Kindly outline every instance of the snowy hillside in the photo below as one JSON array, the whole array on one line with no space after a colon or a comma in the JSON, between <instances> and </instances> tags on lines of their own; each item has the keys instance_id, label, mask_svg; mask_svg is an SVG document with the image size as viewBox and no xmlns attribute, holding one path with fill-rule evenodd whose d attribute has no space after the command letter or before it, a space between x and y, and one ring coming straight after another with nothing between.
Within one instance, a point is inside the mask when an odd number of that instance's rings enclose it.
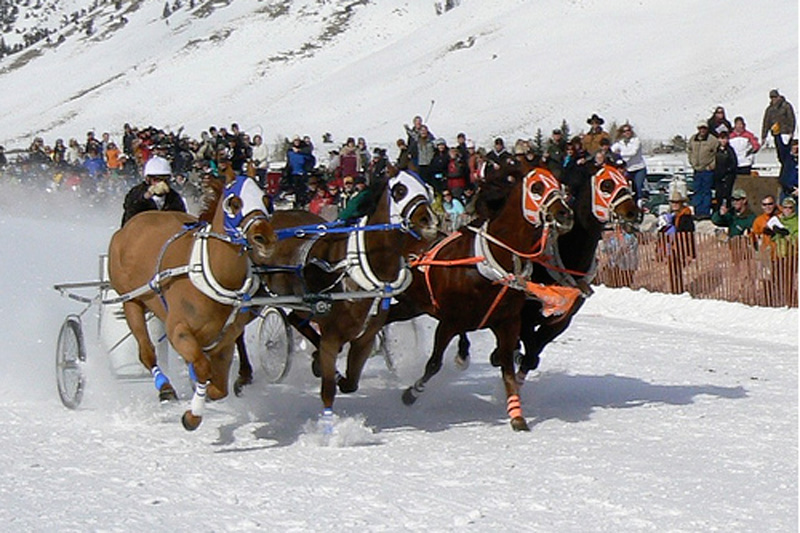
<instances>
[{"instance_id":1,"label":"snowy hillside","mask_svg":"<svg viewBox=\"0 0 800 533\"><path fill-rule=\"evenodd\" d=\"M20 3L17 28L48 28L47 38L0 60L0 92L3 96L0 142L8 148L25 147L33 136L82 138L89 129L119 133L124 122L177 129L183 125L193 137L211 124L228 125L235 120L248 132L261 133L269 144L280 135L309 134L317 142L326 131L339 143L348 135L362 135L373 142L390 143L403 134L402 126L416 114L427 115L433 131L451 140L461 130L483 145L494 136L531 137L539 127L546 134L565 118L575 133L583 128L590 113L599 112L609 123L630 120L644 139L662 140L691 133L697 120L708 116L715 105L725 105L730 117L742 114L757 134L769 90L778 87L791 103L798 104L798 3L792 0L761 3L756 11L748 0L716 1L629 2L624 0L462 1L454 8L438 16L434 0L243 0L197 1L181 0L165 19L164 2L80 0L50 1ZM6 46L21 41L21 33L3 34Z\"/></svg>"}]
</instances>

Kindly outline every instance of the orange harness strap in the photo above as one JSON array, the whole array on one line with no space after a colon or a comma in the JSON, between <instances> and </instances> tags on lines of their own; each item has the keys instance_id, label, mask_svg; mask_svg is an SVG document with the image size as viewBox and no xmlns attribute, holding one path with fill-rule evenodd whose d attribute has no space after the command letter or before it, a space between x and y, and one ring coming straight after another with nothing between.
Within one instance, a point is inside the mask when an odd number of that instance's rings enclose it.
<instances>
[{"instance_id":1,"label":"orange harness strap","mask_svg":"<svg viewBox=\"0 0 800 533\"><path fill-rule=\"evenodd\" d=\"M413 268L418 266L425 275L426 284L431 302L434 308L438 309L439 305L434 294L430 278L430 266L452 266L473 265L481 262L485 259L483 256L449 260L436 260L435 258L442 249L448 244L461 236L462 232L453 232L440 241L430 250L424 253L419 257L410 261L409 266Z\"/></svg>"},{"instance_id":2,"label":"orange harness strap","mask_svg":"<svg viewBox=\"0 0 800 533\"><path fill-rule=\"evenodd\" d=\"M477 329L482 329L495 309L497 307L509 288L509 285L504 284L493 302L491 306L483 318Z\"/></svg>"}]
</instances>

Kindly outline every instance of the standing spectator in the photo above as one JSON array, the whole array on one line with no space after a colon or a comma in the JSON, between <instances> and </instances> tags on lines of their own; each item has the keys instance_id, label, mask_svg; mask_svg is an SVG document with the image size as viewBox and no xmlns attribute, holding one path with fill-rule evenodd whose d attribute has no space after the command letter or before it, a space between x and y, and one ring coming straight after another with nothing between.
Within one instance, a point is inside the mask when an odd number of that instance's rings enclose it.
<instances>
[{"instance_id":1,"label":"standing spectator","mask_svg":"<svg viewBox=\"0 0 800 533\"><path fill-rule=\"evenodd\" d=\"M476 149L474 141L468 141L468 148L470 151L470 158L468 162L470 170L470 183L474 189L478 188L484 179L484 172L486 163L485 154L485 149L482 147Z\"/></svg>"},{"instance_id":2,"label":"standing spectator","mask_svg":"<svg viewBox=\"0 0 800 533\"><path fill-rule=\"evenodd\" d=\"M609 262L611 287L633 287L634 274L638 267L638 239L631 224L615 224L611 234L605 244L605 249Z\"/></svg>"},{"instance_id":3,"label":"standing spectator","mask_svg":"<svg viewBox=\"0 0 800 533\"><path fill-rule=\"evenodd\" d=\"M0 146L0 169L4 168L8 163L7 156L5 155L4 146Z\"/></svg>"},{"instance_id":4,"label":"standing spectator","mask_svg":"<svg viewBox=\"0 0 800 533\"><path fill-rule=\"evenodd\" d=\"M553 129L551 136L548 140L543 159L548 169L552 172L555 177L560 179L564 166L564 160L566 156L567 142L563 137L563 133L561 129Z\"/></svg>"},{"instance_id":5,"label":"standing spectator","mask_svg":"<svg viewBox=\"0 0 800 533\"><path fill-rule=\"evenodd\" d=\"M343 181L342 189L340 192L338 206L340 212L345 209L350 201L358 192L355 188L355 178L352 176L344 176Z\"/></svg>"},{"instance_id":6,"label":"standing spectator","mask_svg":"<svg viewBox=\"0 0 800 533\"><path fill-rule=\"evenodd\" d=\"M95 149L95 153L99 154L102 153L102 147L100 141L96 139L95 135L93 131L89 131L87 134L87 140L84 148L84 152L89 155L89 149L93 147Z\"/></svg>"},{"instance_id":7,"label":"standing spectator","mask_svg":"<svg viewBox=\"0 0 800 533\"><path fill-rule=\"evenodd\" d=\"M371 155L365 139L364 137L359 137L356 144L356 153L358 157L359 162L359 166L360 176L361 176L366 178L370 163Z\"/></svg>"},{"instance_id":8,"label":"standing spectator","mask_svg":"<svg viewBox=\"0 0 800 533\"><path fill-rule=\"evenodd\" d=\"M447 173L450 157L445 139L440 138L435 140L435 151L430 164L430 172L433 178L432 185L437 193L441 194L445 188Z\"/></svg>"},{"instance_id":9,"label":"standing spectator","mask_svg":"<svg viewBox=\"0 0 800 533\"><path fill-rule=\"evenodd\" d=\"M776 148L781 166L779 177L779 181L781 188L781 199L792 196L797 197L798 179L798 139L791 139L790 144L784 143L784 135L775 136Z\"/></svg>"},{"instance_id":10,"label":"standing spectator","mask_svg":"<svg viewBox=\"0 0 800 533\"><path fill-rule=\"evenodd\" d=\"M780 209L781 213L777 219L774 216L766 225L773 231L773 239L776 244L777 255L780 257L785 257L789 256L791 251L797 252L798 236L798 218L795 199L791 197L783 198Z\"/></svg>"},{"instance_id":11,"label":"standing spectator","mask_svg":"<svg viewBox=\"0 0 800 533\"><path fill-rule=\"evenodd\" d=\"M386 179L387 167L389 162L386 156L386 152L381 148L376 147L373 151L373 157L369 164L369 167L366 173L367 182L370 184L374 184Z\"/></svg>"},{"instance_id":12,"label":"standing spectator","mask_svg":"<svg viewBox=\"0 0 800 533\"><path fill-rule=\"evenodd\" d=\"M87 159L82 163L89 176L93 181L99 191L102 185L102 181L106 176L107 167L102 155L98 153L97 148L98 144L91 144L87 154Z\"/></svg>"},{"instance_id":13,"label":"standing spectator","mask_svg":"<svg viewBox=\"0 0 800 533\"><path fill-rule=\"evenodd\" d=\"M445 215L445 231L449 232L454 231L463 225L464 221L465 208L462 202L458 198L454 197L454 193L450 189L445 189L442 194L442 205Z\"/></svg>"},{"instance_id":14,"label":"standing spectator","mask_svg":"<svg viewBox=\"0 0 800 533\"><path fill-rule=\"evenodd\" d=\"M707 121L709 133L717 138L721 132L729 132L733 129L729 121L726 117L725 111L722 106L717 106L714 111Z\"/></svg>"},{"instance_id":15,"label":"standing spectator","mask_svg":"<svg viewBox=\"0 0 800 533\"><path fill-rule=\"evenodd\" d=\"M62 138L58 138L55 143L52 156L53 160L57 168L62 168L67 165L66 156L66 151L67 149Z\"/></svg>"},{"instance_id":16,"label":"standing spectator","mask_svg":"<svg viewBox=\"0 0 800 533\"><path fill-rule=\"evenodd\" d=\"M434 135L427 126L423 124L423 118L418 115L413 118L412 126L404 125L407 135L407 142L409 153L414 164L419 166L418 155L418 147L419 139L422 133L423 127L427 130L427 134L430 139L434 139Z\"/></svg>"},{"instance_id":17,"label":"standing spectator","mask_svg":"<svg viewBox=\"0 0 800 533\"><path fill-rule=\"evenodd\" d=\"M697 133L690 137L687 148L689 162L694 171L694 199L695 215L699 221L710 219L713 178L716 153L719 143L717 138L709 134L708 123L702 122L697 125Z\"/></svg>"},{"instance_id":18,"label":"standing spectator","mask_svg":"<svg viewBox=\"0 0 800 533\"><path fill-rule=\"evenodd\" d=\"M631 125L626 123L619 129L616 142L611 147L611 151L619 156L624 162L628 179L632 182L634 186L637 203L640 208L643 201L644 195L644 187L646 179L647 171L642 151L642 147L640 139L636 136Z\"/></svg>"},{"instance_id":19,"label":"standing spectator","mask_svg":"<svg viewBox=\"0 0 800 533\"><path fill-rule=\"evenodd\" d=\"M309 171L309 167L313 168L312 160L313 156L304 149L300 136L295 136L287 153L287 166L290 185L295 197L294 206L297 210L303 208L308 204L307 189L307 182Z\"/></svg>"},{"instance_id":20,"label":"standing spectator","mask_svg":"<svg viewBox=\"0 0 800 533\"><path fill-rule=\"evenodd\" d=\"M492 151L487 153L486 158L488 162L494 163L498 167L506 161L513 158L512 154L509 153L506 149L503 138L497 137L494 142Z\"/></svg>"},{"instance_id":21,"label":"standing spectator","mask_svg":"<svg viewBox=\"0 0 800 533\"><path fill-rule=\"evenodd\" d=\"M779 212L776 200L773 195L767 195L761 201L762 213L754 219L751 229L751 235L755 246L758 250L775 248L772 239L773 231L767 227L768 221L773 217L778 216Z\"/></svg>"},{"instance_id":22,"label":"standing spectator","mask_svg":"<svg viewBox=\"0 0 800 533\"><path fill-rule=\"evenodd\" d=\"M341 178L350 177L355 178L359 173L359 160L356 151L356 140L350 136L342 147L339 158L339 163L338 176Z\"/></svg>"},{"instance_id":23,"label":"standing spectator","mask_svg":"<svg viewBox=\"0 0 800 533\"><path fill-rule=\"evenodd\" d=\"M395 165L398 170L408 170L410 163L410 158L406 142L402 139L398 139L396 143L398 150L398 155L396 160Z\"/></svg>"},{"instance_id":24,"label":"standing spectator","mask_svg":"<svg viewBox=\"0 0 800 533\"><path fill-rule=\"evenodd\" d=\"M604 119L595 113L587 120L587 123L590 127L588 132L583 137L583 146L590 156L595 154L600 148L601 144L601 140L606 139L611 141L610 134L603 129Z\"/></svg>"},{"instance_id":25,"label":"standing spectator","mask_svg":"<svg viewBox=\"0 0 800 533\"><path fill-rule=\"evenodd\" d=\"M683 269L696 255L694 239L695 226L691 210L686 204L686 198L678 189L674 189L670 192L669 199L670 212L659 217L659 238L657 244L657 250L659 257L666 260L668 264L670 287L670 291L674 294L680 294L684 292Z\"/></svg>"},{"instance_id":26,"label":"standing spectator","mask_svg":"<svg viewBox=\"0 0 800 533\"><path fill-rule=\"evenodd\" d=\"M132 158L134 154L133 147L133 141L137 137L136 133L133 128L129 123L125 123L123 127L123 152L130 158Z\"/></svg>"},{"instance_id":27,"label":"standing spectator","mask_svg":"<svg viewBox=\"0 0 800 533\"><path fill-rule=\"evenodd\" d=\"M738 167L738 163L735 151L729 144L729 134L725 131L721 131L718 136L719 144L715 156L714 179L714 204L718 210L724 204L728 210L731 208L731 195L736 177Z\"/></svg>"},{"instance_id":28,"label":"standing spectator","mask_svg":"<svg viewBox=\"0 0 800 533\"><path fill-rule=\"evenodd\" d=\"M433 187L435 181L430 167L435 151L434 141L426 125L420 127L419 135L416 141L416 154L412 153L412 158L416 159L419 174L423 181Z\"/></svg>"},{"instance_id":29,"label":"standing spectator","mask_svg":"<svg viewBox=\"0 0 800 533\"><path fill-rule=\"evenodd\" d=\"M266 177L269 165L269 153L267 145L263 142L263 138L259 133L253 136L252 154L252 158L257 178L257 181L262 189L266 187Z\"/></svg>"},{"instance_id":30,"label":"standing spectator","mask_svg":"<svg viewBox=\"0 0 800 533\"><path fill-rule=\"evenodd\" d=\"M744 175L749 176L752 172L752 167L754 160L754 154L760 150L761 145L755 135L746 129L746 125L743 117L737 116L734 120L734 125L733 130L729 135L729 143L736 153L738 166L737 171L737 175Z\"/></svg>"},{"instance_id":31,"label":"standing spectator","mask_svg":"<svg viewBox=\"0 0 800 533\"><path fill-rule=\"evenodd\" d=\"M66 162L71 166L77 167L81 165L83 160L83 152L78 142L74 137L69 140L67 151L66 149L65 158Z\"/></svg>"},{"instance_id":32,"label":"standing spectator","mask_svg":"<svg viewBox=\"0 0 800 533\"><path fill-rule=\"evenodd\" d=\"M112 190L118 190L122 182L122 171L124 162L122 158L124 154L113 141L108 143L105 154L106 164L109 172L110 186Z\"/></svg>"},{"instance_id":33,"label":"standing spectator","mask_svg":"<svg viewBox=\"0 0 800 533\"><path fill-rule=\"evenodd\" d=\"M449 150L449 158L446 175L447 179L447 187L453 194L457 198L461 197L468 182L469 168L468 170L467 161L463 157L462 151L457 147L451 147Z\"/></svg>"},{"instance_id":34,"label":"standing spectator","mask_svg":"<svg viewBox=\"0 0 800 533\"><path fill-rule=\"evenodd\" d=\"M796 118L794 110L791 104L779 93L777 89L772 89L769 94L770 103L765 110L762 123L761 140L762 145L766 142L767 134L771 132L774 137L782 136L783 143L788 145L794 133L796 122Z\"/></svg>"},{"instance_id":35,"label":"standing spectator","mask_svg":"<svg viewBox=\"0 0 800 533\"><path fill-rule=\"evenodd\" d=\"M711 220L714 225L727 228L729 238L745 235L749 234L755 220L755 215L749 208L746 193L743 189L735 189L732 194L733 206L732 210L725 204L720 204L719 210L712 214Z\"/></svg>"},{"instance_id":36,"label":"standing spectator","mask_svg":"<svg viewBox=\"0 0 800 533\"><path fill-rule=\"evenodd\" d=\"M460 132L457 136L457 143L456 147L460 161L461 177L465 185L469 183L470 175L468 163L470 155L469 149L467 145L466 133Z\"/></svg>"}]
</instances>

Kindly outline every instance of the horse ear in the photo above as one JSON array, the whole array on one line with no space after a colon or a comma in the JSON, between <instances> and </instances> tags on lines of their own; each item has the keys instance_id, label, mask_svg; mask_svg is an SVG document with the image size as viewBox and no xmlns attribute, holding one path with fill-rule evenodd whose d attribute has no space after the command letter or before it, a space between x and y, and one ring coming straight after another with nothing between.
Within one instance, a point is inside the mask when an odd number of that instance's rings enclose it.
<instances>
[{"instance_id":1,"label":"horse ear","mask_svg":"<svg viewBox=\"0 0 800 533\"><path fill-rule=\"evenodd\" d=\"M387 165L386 170L387 177L391 178L396 177L399 173L399 169L391 163Z\"/></svg>"}]
</instances>

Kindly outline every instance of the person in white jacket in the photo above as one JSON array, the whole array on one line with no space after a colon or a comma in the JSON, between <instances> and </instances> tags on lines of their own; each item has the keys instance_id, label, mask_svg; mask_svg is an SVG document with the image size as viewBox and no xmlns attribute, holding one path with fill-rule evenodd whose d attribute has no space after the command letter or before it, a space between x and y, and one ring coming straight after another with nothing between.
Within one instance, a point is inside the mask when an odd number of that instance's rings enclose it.
<instances>
[{"instance_id":1,"label":"person in white jacket","mask_svg":"<svg viewBox=\"0 0 800 533\"><path fill-rule=\"evenodd\" d=\"M756 136L751 132L746 129L746 125L743 117L737 116L734 120L734 126L729 135L729 143L736 153L738 164L737 175L750 175L754 161L755 153L758 152L761 146Z\"/></svg>"},{"instance_id":2,"label":"person in white jacket","mask_svg":"<svg viewBox=\"0 0 800 533\"><path fill-rule=\"evenodd\" d=\"M637 202L640 206L644 192L644 186L647 172L645 162L643 158L641 141L635 134L631 125L626 123L618 129L617 140L611 147L611 151L619 155L625 163L629 180L633 182L635 190L635 194Z\"/></svg>"}]
</instances>

